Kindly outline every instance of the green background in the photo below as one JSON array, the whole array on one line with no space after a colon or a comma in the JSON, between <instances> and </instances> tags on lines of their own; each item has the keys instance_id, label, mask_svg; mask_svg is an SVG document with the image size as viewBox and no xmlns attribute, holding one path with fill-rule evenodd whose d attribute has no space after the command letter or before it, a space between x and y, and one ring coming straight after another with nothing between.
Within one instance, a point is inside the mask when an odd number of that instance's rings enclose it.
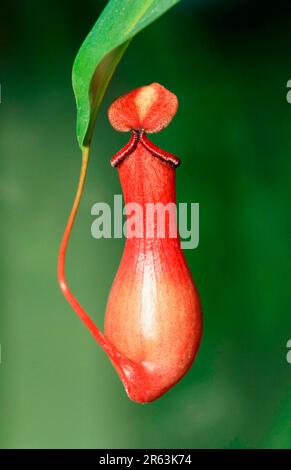
<instances>
[{"instance_id":1,"label":"green background","mask_svg":"<svg viewBox=\"0 0 291 470\"><path fill-rule=\"evenodd\" d=\"M291 15L290 2L270 2L262 8L244 1L184 1L134 39L118 68L107 94L97 122L86 190L70 245L68 259L68 278L73 291L101 328L107 296L122 253L123 240L94 240L90 234L92 205L100 200L111 203L120 190L117 172L109 166L109 159L127 140L127 136L114 132L107 121L106 108L115 97L138 86L158 81L178 95L180 104L179 112L171 125L152 139L156 144L180 156L183 164L177 171L177 201L200 202L200 243L198 249L185 253L201 295L204 313L204 336L196 362L185 378L166 395L154 403L142 406L129 401L112 366L59 292L56 276L57 251L75 190L81 159L75 135L75 107L70 81L72 63L77 50L105 3L92 0L32 1L1 5L0 36L2 102L0 106L0 290L1 302L0 325L1 360L0 371L0 448L23 448L216 448L291 447L291 366L286 359L286 344L291 335L290 287L291 107L286 100L286 83L291 77Z\"/></svg>"}]
</instances>

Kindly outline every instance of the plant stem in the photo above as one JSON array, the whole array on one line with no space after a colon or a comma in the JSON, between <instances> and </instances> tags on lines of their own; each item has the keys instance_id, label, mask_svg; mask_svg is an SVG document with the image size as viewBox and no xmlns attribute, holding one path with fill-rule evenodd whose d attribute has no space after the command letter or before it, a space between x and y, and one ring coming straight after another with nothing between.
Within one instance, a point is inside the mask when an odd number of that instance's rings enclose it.
<instances>
[{"instance_id":1,"label":"plant stem","mask_svg":"<svg viewBox=\"0 0 291 470\"><path fill-rule=\"evenodd\" d=\"M89 147L83 147L82 162L77 190L72 209L66 226L59 251L58 264L58 278L60 287L63 294L66 299L76 313L89 330L92 335L99 344L107 351L112 348L102 333L89 316L72 293L68 285L65 272L67 247L78 210L82 196L85 183L88 165L90 149Z\"/></svg>"}]
</instances>

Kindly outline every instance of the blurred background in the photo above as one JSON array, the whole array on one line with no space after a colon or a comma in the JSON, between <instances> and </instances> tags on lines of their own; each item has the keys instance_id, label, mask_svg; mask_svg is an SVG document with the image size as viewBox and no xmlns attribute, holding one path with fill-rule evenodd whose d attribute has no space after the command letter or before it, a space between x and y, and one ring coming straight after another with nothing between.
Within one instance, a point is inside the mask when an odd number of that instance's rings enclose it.
<instances>
[{"instance_id":1,"label":"blurred background","mask_svg":"<svg viewBox=\"0 0 291 470\"><path fill-rule=\"evenodd\" d=\"M121 257L124 240L94 240L91 235L91 206L98 201L113 202L113 195L121 193L117 172L110 167L109 159L127 141L127 137L112 130L106 116L107 107L115 97L138 86L158 81L177 94L180 102L179 112L171 125L152 139L156 144L180 156L183 163L177 171L177 201L200 202L200 243L198 249L185 253L201 295L204 313L204 336L196 362L185 378L171 391L154 403L144 406L130 402L111 364L59 292L56 274L57 251L76 188L81 158L75 135L75 107L71 84L71 69L75 54L106 2L93 0L25 1L16 4L4 0L1 5L0 50L0 78L2 93L0 109L0 258L0 332L1 354L0 377L0 448L218 448L291 447L291 365L286 361L287 342L291 337L290 287L291 105L286 101L287 82L291 77L291 4L287 1L268 2L185 0L135 38L119 66L106 95L97 123L86 188L68 253L68 279L73 291L101 328L103 324L107 296Z\"/></svg>"}]
</instances>

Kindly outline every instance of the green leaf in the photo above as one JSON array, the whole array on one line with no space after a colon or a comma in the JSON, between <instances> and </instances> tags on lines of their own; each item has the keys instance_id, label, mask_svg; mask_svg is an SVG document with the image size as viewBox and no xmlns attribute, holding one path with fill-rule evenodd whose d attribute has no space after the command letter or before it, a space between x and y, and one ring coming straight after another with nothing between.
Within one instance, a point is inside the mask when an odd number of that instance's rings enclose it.
<instances>
[{"instance_id":1,"label":"green leaf","mask_svg":"<svg viewBox=\"0 0 291 470\"><path fill-rule=\"evenodd\" d=\"M89 146L91 141L95 122L102 99L115 69L122 57L132 37L155 20L171 7L181 0L110 0L103 11L98 20L82 45L76 57L73 67L72 78L77 107L77 137L80 147Z\"/></svg>"}]
</instances>

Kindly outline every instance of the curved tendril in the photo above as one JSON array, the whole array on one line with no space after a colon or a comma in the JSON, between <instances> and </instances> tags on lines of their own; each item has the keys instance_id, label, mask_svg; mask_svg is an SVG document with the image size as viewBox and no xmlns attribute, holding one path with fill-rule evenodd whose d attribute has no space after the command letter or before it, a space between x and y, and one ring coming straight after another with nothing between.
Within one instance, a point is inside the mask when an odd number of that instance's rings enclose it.
<instances>
[{"instance_id":1,"label":"curved tendril","mask_svg":"<svg viewBox=\"0 0 291 470\"><path fill-rule=\"evenodd\" d=\"M68 244L79 206L82 196L86 178L89 156L89 148L85 147L83 150L82 158L82 162L78 186L72 209L64 232L60 247L58 261L58 279L61 290L65 298L82 321L87 327L94 338L105 350L111 349L112 347L105 337L86 312L75 297L68 286L65 272L66 260L66 256Z\"/></svg>"}]
</instances>

